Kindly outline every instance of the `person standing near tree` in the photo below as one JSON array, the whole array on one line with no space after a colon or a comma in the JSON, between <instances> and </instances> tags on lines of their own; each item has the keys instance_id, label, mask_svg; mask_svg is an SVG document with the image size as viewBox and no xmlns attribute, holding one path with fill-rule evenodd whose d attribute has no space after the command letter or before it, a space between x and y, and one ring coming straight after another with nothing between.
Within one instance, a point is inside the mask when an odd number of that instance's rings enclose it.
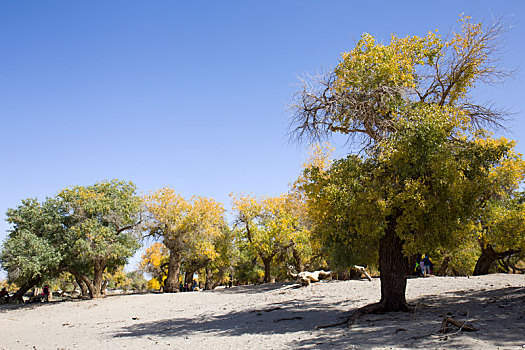
<instances>
[{"instance_id":1,"label":"person standing near tree","mask_svg":"<svg viewBox=\"0 0 525 350\"><path fill-rule=\"evenodd\" d=\"M422 256L421 255L420 263L420 267L421 273L423 276L424 278L426 275L426 273L424 257Z\"/></svg>"},{"instance_id":2,"label":"person standing near tree","mask_svg":"<svg viewBox=\"0 0 525 350\"><path fill-rule=\"evenodd\" d=\"M424 275L430 275L431 273L431 266L432 264L429 257L425 253L425 257L423 258L424 268Z\"/></svg>"},{"instance_id":3,"label":"person standing near tree","mask_svg":"<svg viewBox=\"0 0 525 350\"><path fill-rule=\"evenodd\" d=\"M45 285L43 289L43 296L44 302L49 302L50 300L50 293L49 286L47 285Z\"/></svg>"},{"instance_id":4,"label":"person standing near tree","mask_svg":"<svg viewBox=\"0 0 525 350\"><path fill-rule=\"evenodd\" d=\"M5 301L7 302L9 298L9 293L8 293L6 288L4 286L0 292L0 301Z\"/></svg>"}]
</instances>

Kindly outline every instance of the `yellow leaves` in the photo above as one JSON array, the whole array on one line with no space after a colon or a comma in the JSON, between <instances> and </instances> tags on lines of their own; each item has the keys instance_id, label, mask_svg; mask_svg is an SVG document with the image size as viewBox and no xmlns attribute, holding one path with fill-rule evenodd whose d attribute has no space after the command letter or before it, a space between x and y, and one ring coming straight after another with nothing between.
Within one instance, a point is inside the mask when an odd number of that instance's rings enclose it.
<instances>
[{"instance_id":1,"label":"yellow leaves","mask_svg":"<svg viewBox=\"0 0 525 350\"><path fill-rule=\"evenodd\" d=\"M161 288L161 284L157 278L151 278L147 283L147 289L150 290L160 290ZM165 278L166 280L166 276L164 276L162 286L164 283Z\"/></svg>"},{"instance_id":2,"label":"yellow leaves","mask_svg":"<svg viewBox=\"0 0 525 350\"><path fill-rule=\"evenodd\" d=\"M435 32L429 32L426 37L410 36L399 38L393 34L389 45L376 44L375 38L368 33L364 33L354 49L350 52L346 52L341 55L341 61L335 71L338 78L338 88L343 89L373 89L381 86L404 87L415 88L417 81L415 66L428 64L440 57L443 46L441 38Z\"/></svg>"},{"instance_id":3,"label":"yellow leaves","mask_svg":"<svg viewBox=\"0 0 525 350\"><path fill-rule=\"evenodd\" d=\"M224 209L221 203L209 198L194 196L187 200L170 188L164 188L145 196L146 207L151 217L150 224L150 231L163 238L165 244L172 250L192 256L206 257L212 260L218 256L215 250L215 241L220 238L222 228L225 224L224 217Z\"/></svg>"},{"instance_id":4,"label":"yellow leaves","mask_svg":"<svg viewBox=\"0 0 525 350\"><path fill-rule=\"evenodd\" d=\"M176 193L173 189L168 188L164 188L145 196L145 204L148 211L157 222L167 227L169 231L175 231L183 225L191 209L191 205L180 195Z\"/></svg>"},{"instance_id":5,"label":"yellow leaves","mask_svg":"<svg viewBox=\"0 0 525 350\"><path fill-rule=\"evenodd\" d=\"M160 269L161 265L167 262L169 257L169 253L167 247L163 244L159 242L156 242L146 249L145 253L142 256L140 263L140 268L145 270L148 266L156 269Z\"/></svg>"},{"instance_id":6,"label":"yellow leaves","mask_svg":"<svg viewBox=\"0 0 525 350\"><path fill-rule=\"evenodd\" d=\"M233 207L237 217L238 224L246 239L261 253L269 255L273 254L277 248L278 249L288 244L295 239L308 233L303 221L306 214L304 204L296 196L288 194L284 194L276 197L262 197L258 198L248 195L244 195L233 196Z\"/></svg>"}]
</instances>

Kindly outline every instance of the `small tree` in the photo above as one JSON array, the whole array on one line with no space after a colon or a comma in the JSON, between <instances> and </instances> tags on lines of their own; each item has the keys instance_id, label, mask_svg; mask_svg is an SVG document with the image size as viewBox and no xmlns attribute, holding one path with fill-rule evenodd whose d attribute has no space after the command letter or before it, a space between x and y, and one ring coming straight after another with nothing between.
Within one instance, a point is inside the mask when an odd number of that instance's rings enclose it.
<instances>
[{"instance_id":1,"label":"small tree","mask_svg":"<svg viewBox=\"0 0 525 350\"><path fill-rule=\"evenodd\" d=\"M154 242L151 246L147 248L144 254L142 255L140 265L140 269L145 272L149 274L158 281L159 287L163 285L164 281L167 276L168 272L169 256L169 250L163 243L159 242Z\"/></svg>"}]
</instances>

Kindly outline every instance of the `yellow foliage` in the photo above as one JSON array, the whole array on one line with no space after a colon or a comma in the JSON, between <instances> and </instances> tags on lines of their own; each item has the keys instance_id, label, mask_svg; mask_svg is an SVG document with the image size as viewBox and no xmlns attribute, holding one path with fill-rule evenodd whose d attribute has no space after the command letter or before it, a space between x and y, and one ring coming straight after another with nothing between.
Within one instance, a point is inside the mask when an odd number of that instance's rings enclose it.
<instances>
[{"instance_id":1,"label":"yellow foliage","mask_svg":"<svg viewBox=\"0 0 525 350\"><path fill-rule=\"evenodd\" d=\"M244 236L259 255L264 258L275 255L277 250L283 247L293 245L296 240L308 235L309 232L305 224L305 212L304 203L291 194L285 194L275 197L264 197L258 198L248 195L241 195L233 196L233 206L237 216L238 224L242 231Z\"/></svg>"},{"instance_id":2,"label":"yellow foliage","mask_svg":"<svg viewBox=\"0 0 525 350\"><path fill-rule=\"evenodd\" d=\"M165 188L145 196L146 207L151 217L149 230L155 235L162 238L165 245L172 251L195 257L205 257L213 260L218 256L214 244L221 234L221 230L225 223L223 215L224 211L222 204L210 198L194 196L187 200L170 188Z\"/></svg>"},{"instance_id":3,"label":"yellow foliage","mask_svg":"<svg viewBox=\"0 0 525 350\"><path fill-rule=\"evenodd\" d=\"M158 279L154 278L151 278L147 283L147 289L150 290L160 290L162 286L161 285ZM163 279L164 282L165 278L165 276Z\"/></svg>"}]
</instances>

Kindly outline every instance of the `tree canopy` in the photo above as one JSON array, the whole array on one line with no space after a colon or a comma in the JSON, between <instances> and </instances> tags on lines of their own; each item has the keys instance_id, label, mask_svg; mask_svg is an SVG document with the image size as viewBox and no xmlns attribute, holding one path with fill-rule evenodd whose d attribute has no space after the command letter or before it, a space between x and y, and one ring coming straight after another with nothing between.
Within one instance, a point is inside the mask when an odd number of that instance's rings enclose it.
<instances>
[{"instance_id":1,"label":"tree canopy","mask_svg":"<svg viewBox=\"0 0 525 350\"><path fill-rule=\"evenodd\" d=\"M448 249L461 241L483 200L486 189L491 187L491 169L500 168L514 156L513 143L503 138L495 139L481 129L482 125L499 125L505 114L488 106L473 101L472 89L479 83L495 81L506 74L495 65L502 26L498 23L487 27L471 22L469 17L461 17L461 30L447 40L441 38L437 32L429 32L425 37L413 36L399 38L393 35L389 45L378 44L371 35L365 33L352 51L341 54L341 61L335 69L320 80L304 85L294 106L293 132L300 138L320 139L337 132L365 142L362 153L335 162L328 171L314 167L305 173L310 182L304 187L317 214L317 230L340 261L360 262L378 259L381 278L381 301L376 307L380 310L408 310L405 299L406 275L409 270L408 255L439 248Z\"/></svg>"},{"instance_id":2,"label":"tree canopy","mask_svg":"<svg viewBox=\"0 0 525 350\"><path fill-rule=\"evenodd\" d=\"M163 291L170 292L179 291L179 276L181 264L190 260L199 261L205 264L215 259L218 255L214 244L221 235L225 222L223 216L224 210L221 204L211 199L203 197L193 197L187 200L170 188L165 188L146 196L145 202L149 217L146 229L155 237L160 238L169 250L168 272Z\"/></svg>"}]
</instances>

